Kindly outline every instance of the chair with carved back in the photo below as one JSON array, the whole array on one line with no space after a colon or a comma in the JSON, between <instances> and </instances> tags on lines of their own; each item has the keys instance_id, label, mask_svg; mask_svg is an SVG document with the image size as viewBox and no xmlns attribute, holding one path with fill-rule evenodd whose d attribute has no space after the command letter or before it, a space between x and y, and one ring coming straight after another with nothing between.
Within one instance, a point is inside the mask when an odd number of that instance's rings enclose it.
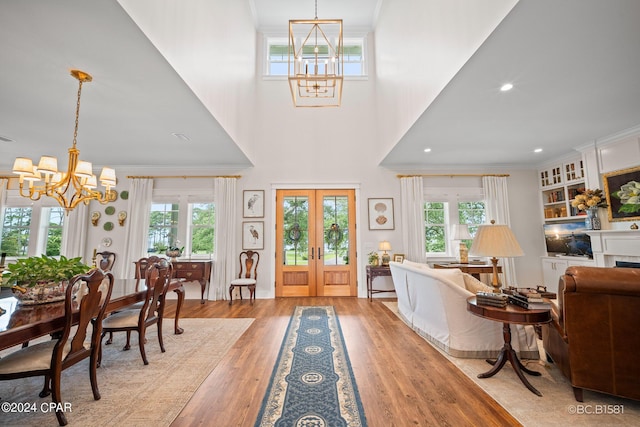
<instances>
[{"instance_id":1,"label":"chair with carved back","mask_svg":"<svg viewBox=\"0 0 640 427\"><path fill-rule=\"evenodd\" d=\"M139 308L132 308L117 312L102 321L102 337L107 333L123 331L127 332L127 341L123 350L129 350L131 332L135 330L138 334L138 340L141 356L145 365L149 364L145 350L145 337L146 329L156 323L159 344L161 351L165 352L162 334L162 324L165 302L165 294L172 275L172 265L168 260L160 258L158 262L151 265L145 271L146 296Z\"/></svg>"},{"instance_id":2,"label":"chair with carved back","mask_svg":"<svg viewBox=\"0 0 640 427\"><path fill-rule=\"evenodd\" d=\"M98 388L96 372L101 338L101 326L113 287L113 275L96 268L87 273L74 276L67 286L64 303L65 315L64 326L58 338L32 345L13 352L0 360L0 381L35 376L44 376L44 386L39 397L51 395L56 408L56 415L60 425L67 425L61 393L61 372L89 357L89 375L94 399L98 401L101 397ZM87 340L90 323L92 327L91 339ZM79 322L74 330L74 318Z\"/></svg>"},{"instance_id":3,"label":"chair with carved back","mask_svg":"<svg viewBox=\"0 0 640 427\"><path fill-rule=\"evenodd\" d=\"M247 287L250 292L250 304L255 300L255 289L257 281L257 270L259 262L259 253L251 250L241 252L239 256L240 266L240 271L237 279L232 280L229 287L230 305L232 304L233 298L233 291L237 286L239 290L240 299L242 299L242 288Z\"/></svg>"},{"instance_id":4,"label":"chair with carved back","mask_svg":"<svg viewBox=\"0 0 640 427\"><path fill-rule=\"evenodd\" d=\"M107 251L103 251L101 252L97 252L96 255L97 263L97 267L104 271L112 271L116 260L116 253Z\"/></svg>"},{"instance_id":5,"label":"chair with carved back","mask_svg":"<svg viewBox=\"0 0 640 427\"><path fill-rule=\"evenodd\" d=\"M150 266L165 259L157 256L151 256L149 257L144 257L134 262L135 266L134 275L135 280L136 278L135 287L135 292L138 292L140 289L140 285L141 281L145 279L147 270ZM139 302L125 308L127 309L140 309L142 306L142 302ZM113 332L109 332L109 337L105 343L105 345L110 345L113 341Z\"/></svg>"},{"instance_id":6,"label":"chair with carved back","mask_svg":"<svg viewBox=\"0 0 640 427\"><path fill-rule=\"evenodd\" d=\"M166 259L158 256L154 256L144 257L134 262L135 266L135 277L136 281L135 288L135 292L139 291L139 287L141 280L146 279L146 273L148 268L154 264L164 260L166 261Z\"/></svg>"}]
</instances>

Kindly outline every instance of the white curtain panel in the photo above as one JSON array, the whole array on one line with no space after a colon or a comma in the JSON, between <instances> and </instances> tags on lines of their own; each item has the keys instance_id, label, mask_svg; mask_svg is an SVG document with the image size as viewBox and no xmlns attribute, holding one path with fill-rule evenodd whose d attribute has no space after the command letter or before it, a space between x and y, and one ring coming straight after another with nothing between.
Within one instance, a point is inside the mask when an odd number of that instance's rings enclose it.
<instances>
[{"instance_id":1,"label":"white curtain panel","mask_svg":"<svg viewBox=\"0 0 640 427\"><path fill-rule=\"evenodd\" d=\"M495 220L496 224L502 224L510 226L510 220L508 204L508 194L507 177L489 176L482 176L482 182L486 205L486 216L488 221ZM504 258L499 261L503 267L503 273L504 281L503 286L514 286L517 284L515 272L515 263L513 258Z\"/></svg>"},{"instance_id":2,"label":"white curtain panel","mask_svg":"<svg viewBox=\"0 0 640 427\"><path fill-rule=\"evenodd\" d=\"M9 179L5 178L0 178L0 213L5 206L6 200L6 199L8 191L8 187Z\"/></svg>"},{"instance_id":3,"label":"white curtain panel","mask_svg":"<svg viewBox=\"0 0 640 427\"><path fill-rule=\"evenodd\" d=\"M153 179L145 178L133 178L130 185L128 204L128 212L129 212L125 239L124 262L124 268L120 270L123 274L122 278L133 278L135 274L134 262L147 255L147 240L149 224L149 219L152 201L153 189Z\"/></svg>"},{"instance_id":4,"label":"white curtain panel","mask_svg":"<svg viewBox=\"0 0 640 427\"><path fill-rule=\"evenodd\" d=\"M424 224L424 214L423 177L404 177L400 179L401 185L402 226L403 246L405 249L407 259L415 262L426 263L425 235Z\"/></svg>"},{"instance_id":5,"label":"white curtain panel","mask_svg":"<svg viewBox=\"0 0 640 427\"><path fill-rule=\"evenodd\" d=\"M69 258L84 256L85 246L86 246L89 217L89 206L81 202L76 208L69 213L64 220L65 224L63 228L63 233L61 247L61 254ZM91 259L88 260L84 259L85 264L91 265L92 261Z\"/></svg>"},{"instance_id":6,"label":"white curtain panel","mask_svg":"<svg viewBox=\"0 0 640 427\"><path fill-rule=\"evenodd\" d=\"M236 250L237 224L236 189L236 178L215 178L214 183L214 194L216 218L215 231L215 253L216 253L208 295L208 300L223 300L227 299L227 289L231 280L235 277L237 266L234 262L237 258Z\"/></svg>"}]
</instances>

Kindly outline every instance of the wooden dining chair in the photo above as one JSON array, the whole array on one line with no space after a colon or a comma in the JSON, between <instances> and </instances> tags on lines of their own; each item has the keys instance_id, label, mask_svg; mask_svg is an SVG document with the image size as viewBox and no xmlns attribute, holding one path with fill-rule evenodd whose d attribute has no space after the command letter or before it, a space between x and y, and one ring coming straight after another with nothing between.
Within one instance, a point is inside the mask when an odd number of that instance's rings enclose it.
<instances>
[{"instance_id":1,"label":"wooden dining chair","mask_svg":"<svg viewBox=\"0 0 640 427\"><path fill-rule=\"evenodd\" d=\"M135 292L138 292L140 289L140 284L143 279L145 279L147 270L153 264L165 259L157 256L150 256L141 258L137 261L134 262L135 266L134 275L135 280L136 278L135 287ZM142 301L126 308L131 309L138 309L142 308ZM113 341L113 332L109 332L109 337L105 343L105 345L110 345Z\"/></svg>"},{"instance_id":2,"label":"wooden dining chair","mask_svg":"<svg viewBox=\"0 0 640 427\"><path fill-rule=\"evenodd\" d=\"M141 356L145 365L149 364L145 350L145 337L146 329L156 323L159 344L161 351L165 352L162 335L162 324L165 301L165 293L172 275L172 265L167 259L161 259L147 268L145 280L147 288L146 296L139 308L126 309L115 313L103 320L102 325L102 338L107 333L123 331L127 332L127 341L123 350L129 350L131 332L135 330L138 334L138 340ZM98 362L100 365L102 349L101 349Z\"/></svg>"},{"instance_id":3,"label":"wooden dining chair","mask_svg":"<svg viewBox=\"0 0 640 427\"><path fill-rule=\"evenodd\" d=\"M249 250L241 252L239 256L240 266L240 271L237 279L232 280L229 287L230 303L231 306L233 299L233 290L238 287L241 300L242 298L242 288L247 287L250 292L250 304L255 300L255 288L257 281L257 271L259 260L259 253L254 251Z\"/></svg>"},{"instance_id":4,"label":"wooden dining chair","mask_svg":"<svg viewBox=\"0 0 640 427\"><path fill-rule=\"evenodd\" d=\"M97 263L97 267L104 271L112 271L116 260L116 253L107 251L103 251L101 252L97 252L96 255L98 261Z\"/></svg>"},{"instance_id":5,"label":"wooden dining chair","mask_svg":"<svg viewBox=\"0 0 640 427\"><path fill-rule=\"evenodd\" d=\"M96 372L101 336L101 325L112 290L114 278L112 274L94 268L88 273L75 276L71 279L66 289L64 305L65 311L64 327L59 338L32 345L13 352L0 360L0 381L35 376L44 376L44 386L39 397L51 395L56 407L56 415L60 426L67 425L67 420L63 408L61 394L61 372L86 358L90 358L89 367L89 375L94 399L98 401L101 397L98 388ZM89 323L93 326L90 341L86 341ZM80 319L74 332L74 319Z\"/></svg>"},{"instance_id":6,"label":"wooden dining chair","mask_svg":"<svg viewBox=\"0 0 640 427\"><path fill-rule=\"evenodd\" d=\"M154 264L161 261L166 259L158 256L142 257L137 261L134 262L135 266L135 274L134 278L136 279L135 288L136 292L139 291L139 286L141 281L146 278L146 273L148 268Z\"/></svg>"}]
</instances>

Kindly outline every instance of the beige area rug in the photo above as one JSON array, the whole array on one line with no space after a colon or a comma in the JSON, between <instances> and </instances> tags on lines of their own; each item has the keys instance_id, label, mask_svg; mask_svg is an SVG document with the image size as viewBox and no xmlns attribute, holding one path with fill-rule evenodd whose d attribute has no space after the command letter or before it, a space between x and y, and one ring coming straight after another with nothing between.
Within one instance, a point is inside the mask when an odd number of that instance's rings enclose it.
<instances>
[{"instance_id":1,"label":"beige area rug","mask_svg":"<svg viewBox=\"0 0 640 427\"><path fill-rule=\"evenodd\" d=\"M491 396L525 427L578 425L583 426L640 426L640 402L588 391L584 390L584 403L575 401L571 385L554 365L541 360L522 361L528 368L543 373L540 377L527 376L530 383L542 393L542 397L536 396L524 386L511 367L509 361L494 377L483 379L476 378L478 374L488 371L490 367L484 359L465 359L452 357L433 346L438 351ZM383 304L397 316L397 302L385 302ZM543 356L544 351L540 340L539 347Z\"/></svg>"},{"instance_id":2,"label":"beige area rug","mask_svg":"<svg viewBox=\"0 0 640 427\"><path fill-rule=\"evenodd\" d=\"M157 331L155 327L147 331L146 349L149 365L143 365L137 342L137 335L133 333L131 351L122 351L125 340L125 333L115 333L114 344L103 347L103 364L98 370L98 383L102 398L97 401L93 400L88 371L88 359L63 372L61 393L62 401L70 403L72 412L66 414L70 426L88 427L93 426L168 426L177 416L193 394L230 348L251 324L254 319L180 319L180 326L185 329L182 335L173 335L173 319L166 319L163 327L163 335L166 352L161 354L157 340ZM37 412L20 414L0 412L0 426L57 426L56 414L41 412L41 404L51 402L51 397L39 398L38 394L42 387L42 377L31 378L0 382L0 402L36 403Z\"/></svg>"}]
</instances>

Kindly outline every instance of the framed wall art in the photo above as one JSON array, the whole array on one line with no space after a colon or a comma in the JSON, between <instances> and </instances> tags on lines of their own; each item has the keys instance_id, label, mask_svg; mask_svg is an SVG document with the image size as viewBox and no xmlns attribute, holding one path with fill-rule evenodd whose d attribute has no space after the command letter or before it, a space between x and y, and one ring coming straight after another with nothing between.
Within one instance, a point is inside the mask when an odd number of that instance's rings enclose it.
<instances>
[{"instance_id":1,"label":"framed wall art","mask_svg":"<svg viewBox=\"0 0 640 427\"><path fill-rule=\"evenodd\" d=\"M243 222L242 227L242 246L244 250L259 250L264 249L264 222L260 221L254 221L252 222Z\"/></svg>"},{"instance_id":2,"label":"framed wall art","mask_svg":"<svg viewBox=\"0 0 640 427\"><path fill-rule=\"evenodd\" d=\"M640 166L637 167L611 172L604 175L604 192L606 196L608 215L609 221L635 221L640 220Z\"/></svg>"},{"instance_id":3,"label":"framed wall art","mask_svg":"<svg viewBox=\"0 0 640 427\"><path fill-rule=\"evenodd\" d=\"M396 262L402 263L404 261L405 257L405 255L403 254L397 253L393 255L393 261Z\"/></svg>"},{"instance_id":4,"label":"framed wall art","mask_svg":"<svg viewBox=\"0 0 640 427\"><path fill-rule=\"evenodd\" d=\"M394 230L394 217L393 198L368 198L368 216L369 230Z\"/></svg>"},{"instance_id":5,"label":"framed wall art","mask_svg":"<svg viewBox=\"0 0 640 427\"><path fill-rule=\"evenodd\" d=\"M264 218L264 190L243 190L243 217L248 218Z\"/></svg>"}]
</instances>

